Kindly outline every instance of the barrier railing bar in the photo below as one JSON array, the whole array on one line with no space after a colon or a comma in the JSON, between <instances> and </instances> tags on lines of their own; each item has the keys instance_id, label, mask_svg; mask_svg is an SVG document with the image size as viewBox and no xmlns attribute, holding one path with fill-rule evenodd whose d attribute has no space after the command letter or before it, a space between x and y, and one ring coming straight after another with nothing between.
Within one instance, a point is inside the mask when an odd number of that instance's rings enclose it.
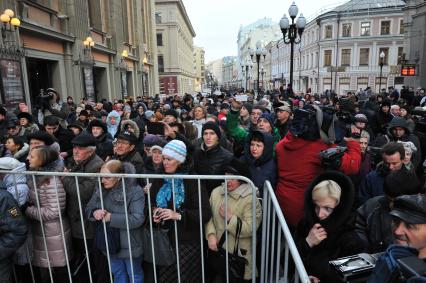
<instances>
[{"instance_id":1,"label":"barrier railing bar","mask_svg":"<svg viewBox=\"0 0 426 283\"><path fill-rule=\"evenodd\" d=\"M106 246L107 258L110 276L110 279L111 283L113 283L112 269L110 257L109 248L108 239L106 231L106 223L104 218L102 219L102 223L104 230L104 234ZM102 186L100 177L98 177L98 179L100 195L101 208L104 212L105 209L104 206L103 197Z\"/></svg>"},{"instance_id":2,"label":"barrier railing bar","mask_svg":"<svg viewBox=\"0 0 426 283\"><path fill-rule=\"evenodd\" d=\"M68 253L65 236L63 221L62 216L62 212L59 201L58 188L57 178L58 177L54 176L54 180L55 190L57 201L59 217L61 231L63 244L64 246L65 257L67 265L67 269L70 282L72 282L72 278Z\"/></svg>"},{"instance_id":3,"label":"barrier railing bar","mask_svg":"<svg viewBox=\"0 0 426 283\"><path fill-rule=\"evenodd\" d=\"M203 231L204 231L202 216L202 211L201 206L202 208L201 195L201 181L202 180L198 179L198 192L199 210L200 231L200 235L201 255L201 259L202 279L202 283L205 283L205 276L204 249L203 243L204 241Z\"/></svg>"},{"instance_id":4,"label":"barrier railing bar","mask_svg":"<svg viewBox=\"0 0 426 283\"><path fill-rule=\"evenodd\" d=\"M125 189L125 185L124 178L121 178L122 182L123 197L125 214L126 221L127 237L129 248L129 255L130 263L132 278L132 282L134 283L134 273L133 260L131 243L130 236L129 221L128 217L129 217L128 213L127 202L127 198Z\"/></svg>"},{"instance_id":5,"label":"barrier railing bar","mask_svg":"<svg viewBox=\"0 0 426 283\"><path fill-rule=\"evenodd\" d=\"M78 181L78 177L75 177L76 187L78 202L79 206L81 223L83 235L84 246L86 254L87 263L89 275L89 279L90 283L92 283L93 282L91 269L90 262L90 258L87 243L86 231L84 223L84 217L81 202L80 190Z\"/></svg>"},{"instance_id":6,"label":"barrier railing bar","mask_svg":"<svg viewBox=\"0 0 426 283\"><path fill-rule=\"evenodd\" d=\"M225 236L226 257L226 283L229 283L229 258L228 253L229 255L228 244L228 230L229 232L228 223L228 197L227 180L225 180L224 188L225 204L225 215L224 219L225 225L224 224L225 230L224 229Z\"/></svg>"},{"instance_id":7,"label":"barrier railing bar","mask_svg":"<svg viewBox=\"0 0 426 283\"><path fill-rule=\"evenodd\" d=\"M258 202L256 187L254 186L250 186L252 189L252 241L252 273L252 280L251 278L252 283L256 283L256 252L257 232L257 200Z\"/></svg>"},{"instance_id":8,"label":"barrier railing bar","mask_svg":"<svg viewBox=\"0 0 426 283\"><path fill-rule=\"evenodd\" d=\"M277 230L277 245L276 262L276 273L275 282L278 282L279 278L280 270L280 263L281 245L281 226L279 222L276 224L278 225Z\"/></svg>"},{"instance_id":9,"label":"barrier railing bar","mask_svg":"<svg viewBox=\"0 0 426 283\"><path fill-rule=\"evenodd\" d=\"M270 258L271 258L270 253L270 243L271 235L272 231L269 229L267 229L266 236L266 242L265 244L266 248L265 255L266 253L266 258L265 267L266 275L265 282L267 282L268 278L271 278L271 274L268 273L270 263L271 264L272 264ZM267 207L265 212L267 215L267 219L265 225L269 225L271 223L271 219L270 217L271 211L273 208L270 201L270 197L269 196L268 200L270 203Z\"/></svg>"},{"instance_id":10,"label":"barrier railing bar","mask_svg":"<svg viewBox=\"0 0 426 283\"><path fill-rule=\"evenodd\" d=\"M265 278L265 267L266 257L265 252L266 252L264 243L266 242L266 229L262 227L262 238L261 257L261 264L260 279L262 283ZM264 185L263 198L263 208L262 223L263 227L266 223L266 219L267 215L265 212L269 204L268 197L268 191L266 187L266 185Z\"/></svg>"},{"instance_id":11,"label":"barrier railing bar","mask_svg":"<svg viewBox=\"0 0 426 283\"><path fill-rule=\"evenodd\" d=\"M181 282L180 269L179 250L178 235L177 225L177 222L178 221L174 220L175 239L176 249L177 267L178 282L180 283ZM175 193L175 185L174 180L176 179L172 179L172 195L173 211L176 212Z\"/></svg>"},{"instance_id":12,"label":"barrier railing bar","mask_svg":"<svg viewBox=\"0 0 426 283\"><path fill-rule=\"evenodd\" d=\"M283 282L287 283L288 282L288 278L289 262L289 249L287 241L285 244L285 258L284 275L285 281Z\"/></svg>"},{"instance_id":13,"label":"barrier railing bar","mask_svg":"<svg viewBox=\"0 0 426 283\"><path fill-rule=\"evenodd\" d=\"M34 191L36 197L37 207L39 215L40 222L42 234L43 236L43 240L45 248L47 261L48 265L49 275L50 275L51 283L55 283L53 281L53 277L50 260L48 250L45 232L43 224L43 220L42 218L40 202L38 194L37 185L35 175L33 175L33 179Z\"/></svg>"},{"instance_id":14,"label":"barrier railing bar","mask_svg":"<svg viewBox=\"0 0 426 283\"><path fill-rule=\"evenodd\" d=\"M275 243L275 234L278 233L280 233L280 231L277 231L276 233L275 227L275 221L276 217L275 213L272 213L272 227L271 232L272 236L271 243L271 256L270 273L270 282L272 283L273 277L273 267L274 269L273 259L274 253L275 251L273 243ZM276 252L279 253L279 251Z\"/></svg>"}]
</instances>

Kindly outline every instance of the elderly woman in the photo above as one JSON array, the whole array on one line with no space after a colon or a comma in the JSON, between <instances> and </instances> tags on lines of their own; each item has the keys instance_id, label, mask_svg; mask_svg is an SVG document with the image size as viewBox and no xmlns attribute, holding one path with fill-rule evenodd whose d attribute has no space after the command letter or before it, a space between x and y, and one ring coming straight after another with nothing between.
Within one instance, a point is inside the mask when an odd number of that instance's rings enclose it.
<instances>
[{"instance_id":1,"label":"elderly woman","mask_svg":"<svg viewBox=\"0 0 426 283\"><path fill-rule=\"evenodd\" d=\"M252 276L252 241L253 231L256 231L260 224L262 212L260 202L256 199L257 189L240 180L232 179L223 184L213 190L210 199L210 204L212 212L212 217L206 226L205 231L206 237L208 241L208 248L217 252L220 239L225 231L225 216L227 216L228 230L228 251L233 252L236 241L236 232L237 222L241 219L242 226L239 241L239 249L247 251L243 255L247 262L242 282L248 281L251 282ZM229 165L224 168L226 175L237 175L250 176L250 172L247 165L235 159L233 159ZM220 274L209 274L211 282L226 282L226 278L222 277L227 275L225 271ZM227 215L225 213L225 194L228 194ZM252 211L253 203L253 198L255 198L256 204L256 212ZM253 213L256 213L256 226L254 226L253 219Z\"/></svg>"},{"instance_id":2,"label":"elderly woman","mask_svg":"<svg viewBox=\"0 0 426 283\"><path fill-rule=\"evenodd\" d=\"M71 230L68 220L65 215L66 195L63 185L59 177L47 176L40 175L35 177L35 184L32 178L28 179L29 193L29 204L25 212L26 216L31 220L32 233L33 239L33 265L38 267L39 282L50 282L49 266L52 268L53 282L68 282L67 268L68 260L72 259L71 238ZM51 148L46 146L40 146L32 149L28 157L30 170L42 172L63 172L63 162L59 161L59 156L58 152Z\"/></svg>"},{"instance_id":3,"label":"elderly woman","mask_svg":"<svg viewBox=\"0 0 426 283\"><path fill-rule=\"evenodd\" d=\"M415 170L412 160L413 152L414 154L417 150L416 146L411 142L400 142L403 144L405 152L405 156L403 160L403 163L406 169L409 171L415 172Z\"/></svg>"},{"instance_id":4,"label":"elderly woman","mask_svg":"<svg viewBox=\"0 0 426 283\"><path fill-rule=\"evenodd\" d=\"M296 244L308 274L313 276L314 282L318 282L317 278L322 282L339 282L330 268L329 261L345 256L352 255L362 251L363 247L354 229L354 223L352 215L352 210L354 199L354 189L351 180L345 175L339 172L334 171L330 171L321 174L315 178L306 192L305 197L305 218L298 224L296 235Z\"/></svg>"},{"instance_id":5,"label":"elderly woman","mask_svg":"<svg viewBox=\"0 0 426 283\"><path fill-rule=\"evenodd\" d=\"M180 275L181 282L201 282L201 266L200 221L202 225L209 220L211 215L208 201L207 192L203 187L198 191L198 180L164 178L166 179L153 179L150 195L153 212L153 221L156 223L162 223L163 227L169 229L169 237L174 248L176 248L175 244L174 225L177 224L177 232L179 253ZM176 174L187 174L191 172L187 156L186 146L182 141L174 140L166 144L162 151L164 174L172 176ZM158 282L178 282L177 266L175 264L168 267L163 267L157 268L157 276ZM201 198L201 208L199 202L199 198ZM200 208L202 216L200 220L200 211Z\"/></svg>"},{"instance_id":6,"label":"elderly woman","mask_svg":"<svg viewBox=\"0 0 426 283\"><path fill-rule=\"evenodd\" d=\"M106 246L101 244L106 232L108 237L112 237L111 241L115 240L116 248L109 246L109 252L111 264L111 270L114 278L114 282L123 283L133 282L138 283L142 283L144 274L141 266L143 249L142 244L142 232L141 228L144 221L144 195L142 190L134 178L125 178L124 189L122 179L115 177L102 177L102 189L97 189L86 207L86 214L89 218L89 220L96 221L98 226L96 230L95 241L97 248L107 255ZM133 165L129 163L123 163L117 160L110 160L101 167L100 173L115 174L113 173L135 174L135 169ZM102 221L105 221L107 228L105 233ZM124 200L126 200L127 212L125 211ZM131 261L133 265L133 274L131 268ZM130 235L130 247L128 237ZM114 238L113 234L118 236ZM127 223L126 218L128 221L128 228Z\"/></svg>"}]
</instances>

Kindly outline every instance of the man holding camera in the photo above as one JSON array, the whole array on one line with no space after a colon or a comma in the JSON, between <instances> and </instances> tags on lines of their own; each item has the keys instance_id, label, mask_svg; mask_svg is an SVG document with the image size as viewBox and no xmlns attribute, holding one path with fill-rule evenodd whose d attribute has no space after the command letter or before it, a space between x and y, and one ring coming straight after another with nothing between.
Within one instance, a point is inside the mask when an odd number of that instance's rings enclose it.
<instances>
[{"instance_id":1,"label":"man holding camera","mask_svg":"<svg viewBox=\"0 0 426 283\"><path fill-rule=\"evenodd\" d=\"M391 246L387 250L378 260L372 274L366 282L370 283L405 282L426 282L426 278L424 274L426 265L425 261L426 257L426 196L422 194L416 195L404 195L396 198L393 203L393 208L390 213L393 218L395 245Z\"/></svg>"},{"instance_id":2,"label":"man holding camera","mask_svg":"<svg viewBox=\"0 0 426 283\"><path fill-rule=\"evenodd\" d=\"M66 119L70 112L70 106L66 103L62 103L60 100L60 95L56 90L52 88L48 88L45 93L40 95L41 100L40 101L42 114L44 118L48 116L54 116L58 118L60 123L61 127L66 128L67 124ZM43 121L39 121L40 123Z\"/></svg>"}]
</instances>

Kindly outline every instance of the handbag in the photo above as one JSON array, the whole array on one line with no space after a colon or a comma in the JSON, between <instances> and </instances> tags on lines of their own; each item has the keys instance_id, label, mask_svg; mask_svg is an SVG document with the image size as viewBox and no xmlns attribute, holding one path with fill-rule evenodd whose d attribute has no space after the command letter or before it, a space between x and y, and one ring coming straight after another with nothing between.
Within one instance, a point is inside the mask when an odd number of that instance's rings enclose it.
<instances>
[{"instance_id":1,"label":"handbag","mask_svg":"<svg viewBox=\"0 0 426 283\"><path fill-rule=\"evenodd\" d=\"M107 250L105 238L105 234L106 232L108 242L108 246L109 254L113 255L117 254L120 250L121 249L120 240L120 229L112 227L111 227L109 222L105 222L105 229L104 229L102 221L98 221L96 224L95 236L94 240L95 242L95 246L101 251L107 254Z\"/></svg>"},{"instance_id":2,"label":"handbag","mask_svg":"<svg viewBox=\"0 0 426 283\"><path fill-rule=\"evenodd\" d=\"M239 247L239 243L242 226L242 222L240 218L237 218L236 236L235 241L234 249L233 253L228 253L229 282L240 282L244 278L245 268L248 263L247 259L243 257L238 255ZM207 257L208 264L207 265L209 275L214 277L219 276L226 282L226 250L222 247L225 240L225 233L228 233L227 229L222 235L219 241L218 247L218 251L213 251L209 249Z\"/></svg>"},{"instance_id":3,"label":"handbag","mask_svg":"<svg viewBox=\"0 0 426 283\"><path fill-rule=\"evenodd\" d=\"M153 241L151 241L151 230L149 226L144 226L142 236L144 251L144 261L154 264L154 260L152 251L152 247L151 242L153 245L155 256L155 264L161 266L170 266L176 262L176 254L170 241L168 233L169 229L166 229L162 227L153 226L152 233L153 237Z\"/></svg>"}]
</instances>

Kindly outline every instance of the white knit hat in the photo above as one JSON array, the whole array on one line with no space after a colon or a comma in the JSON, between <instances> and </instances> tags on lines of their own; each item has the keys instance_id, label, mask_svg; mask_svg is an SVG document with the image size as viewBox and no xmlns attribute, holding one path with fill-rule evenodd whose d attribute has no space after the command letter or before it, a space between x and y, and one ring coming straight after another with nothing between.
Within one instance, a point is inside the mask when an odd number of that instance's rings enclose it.
<instances>
[{"instance_id":1,"label":"white knit hat","mask_svg":"<svg viewBox=\"0 0 426 283\"><path fill-rule=\"evenodd\" d=\"M185 143L179 140L173 140L171 141L165 145L162 151L162 155L170 157L180 162L180 163L184 163L186 158L187 152L187 151Z\"/></svg>"}]
</instances>

